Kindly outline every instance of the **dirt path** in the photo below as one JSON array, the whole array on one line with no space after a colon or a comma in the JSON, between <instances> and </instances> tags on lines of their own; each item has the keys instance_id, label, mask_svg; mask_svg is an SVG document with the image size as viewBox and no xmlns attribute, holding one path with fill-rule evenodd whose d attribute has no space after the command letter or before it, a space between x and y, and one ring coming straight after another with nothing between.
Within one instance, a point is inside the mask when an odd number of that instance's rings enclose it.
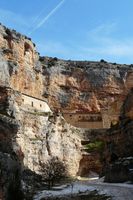
<instances>
[{"instance_id":1,"label":"dirt path","mask_svg":"<svg viewBox=\"0 0 133 200\"><path fill-rule=\"evenodd\" d=\"M36 194L33 199L34 200L42 200L40 199L44 197L61 196L66 196L72 194L77 194L80 192L86 192L96 190L98 190L99 194L106 194L113 197L111 198L114 200L133 200L133 185L129 184L115 184L105 183L97 181L77 181L73 183L68 185L56 190L55 189L50 191L41 191Z\"/></svg>"},{"instance_id":2,"label":"dirt path","mask_svg":"<svg viewBox=\"0 0 133 200\"><path fill-rule=\"evenodd\" d=\"M114 200L133 200L133 185L127 184L117 184L101 183L92 183L88 182L90 183L85 183L86 186L86 184L96 188L99 192L100 194L102 193L107 194L113 197L111 198Z\"/></svg>"}]
</instances>

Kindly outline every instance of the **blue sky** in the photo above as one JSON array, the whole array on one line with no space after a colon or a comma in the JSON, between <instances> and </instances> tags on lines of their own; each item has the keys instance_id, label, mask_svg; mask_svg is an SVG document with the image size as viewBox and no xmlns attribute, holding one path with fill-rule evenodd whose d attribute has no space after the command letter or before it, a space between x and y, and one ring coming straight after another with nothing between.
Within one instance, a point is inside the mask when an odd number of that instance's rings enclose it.
<instances>
[{"instance_id":1,"label":"blue sky","mask_svg":"<svg viewBox=\"0 0 133 200\"><path fill-rule=\"evenodd\" d=\"M62 0L20 0L22 1L14 0L0 0L0 21L5 25L20 32L29 36L36 43L37 49L43 56L52 56L65 59L84 60L89 60L96 61L102 59L113 62L129 64L133 63L133 28L132 24L133 18L133 0Z\"/></svg>"}]
</instances>

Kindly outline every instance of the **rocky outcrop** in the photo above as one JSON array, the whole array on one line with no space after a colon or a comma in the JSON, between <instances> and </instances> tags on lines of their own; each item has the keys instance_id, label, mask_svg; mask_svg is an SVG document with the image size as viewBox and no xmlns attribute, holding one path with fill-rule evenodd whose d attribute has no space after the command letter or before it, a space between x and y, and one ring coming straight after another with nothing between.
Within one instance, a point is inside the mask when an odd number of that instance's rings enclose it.
<instances>
[{"instance_id":1,"label":"rocky outcrop","mask_svg":"<svg viewBox=\"0 0 133 200\"><path fill-rule=\"evenodd\" d=\"M123 158L119 158L117 161L115 161L111 164L108 165L106 171L105 182L122 182L131 181L133 184L133 157L127 157Z\"/></svg>"},{"instance_id":2,"label":"rocky outcrop","mask_svg":"<svg viewBox=\"0 0 133 200\"><path fill-rule=\"evenodd\" d=\"M55 114L46 110L42 112L36 109L30 104L24 104L23 100L23 96L20 92L12 90L11 88L1 87L0 96L1 101L0 128L0 141L1 163L0 167L1 171L1 199L8 199L8 194L11 198L15 199L15 198L19 199L23 198L21 191L21 182L23 171L30 170L40 174L40 163L46 162L50 157L57 156L66 164L69 172L69 174L73 175L77 174L79 166L79 162L81 158L81 153L80 149L81 145L80 138L78 134L79 130L67 124L61 114ZM10 176L8 175L10 172Z\"/></svg>"},{"instance_id":3,"label":"rocky outcrop","mask_svg":"<svg viewBox=\"0 0 133 200\"><path fill-rule=\"evenodd\" d=\"M12 143L14 136L15 138L19 128L19 124L17 121L14 117L14 113L13 100L11 96L12 91L9 91L9 90L2 87L0 89L0 103L1 107L0 116L0 198L1 200L10 199L23 199L23 195L21 189L22 189L21 184L21 167L20 160L13 150L13 145Z\"/></svg>"},{"instance_id":4,"label":"rocky outcrop","mask_svg":"<svg viewBox=\"0 0 133 200\"><path fill-rule=\"evenodd\" d=\"M11 30L3 26L0 26L0 52L1 64L0 73L1 79L0 85L5 85L10 87L14 89L15 90L23 92L33 96L41 97L41 95L43 91L43 78L41 72L41 66L39 60L39 56L35 49L35 45L31 42L30 38L28 38L18 33L14 30Z\"/></svg>"},{"instance_id":5,"label":"rocky outcrop","mask_svg":"<svg viewBox=\"0 0 133 200\"><path fill-rule=\"evenodd\" d=\"M131 67L124 65L113 64L105 62L99 62L67 61L49 58L43 57L45 58L40 60L43 66L43 75L44 73L46 87L45 88L49 96L49 101L54 108L58 108L65 111L66 110L74 111L75 110L81 110L91 112L97 112L104 108L108 108L109 105L114 103L119 97L122 99L122 95L125 88L126 75L128 71ZM57 101L53 101L55 97Z\"/></svg>"},{"instance_id":6,"label":"rocky outcrop","mask_svg":"<svg viewBox=\"0 0 133 200\"><path fill-rule=\"evenodd\" d=\"M133 161L132 157L133 155L133 128L133 114L132 110L133 104L132 97L133 99L133 92L131 87L128 94L126 98L121 109L121 114L119 122L116 126L112 127L108 132L107 148L107 153L108 161L106 158L107 164L105 175L105 180L111 182L123 182L128 180L132 181L132 177Z\"/></svg>"},{"instance_id":7,"label":"rocky outcrop","mask_svg":"<svg viewBox=\"0 0 133 200\"><path fill-rule=\"evenodd\" d=\"M119 156L129 156L133 153L132 146L132 137L130 129L132 126L132 90L133 84L132 80L133 74L133 66L123 65L108 63L102 60L100 62L66 61L55 58L39 57L34 44L32 43L31 39L5 27L0 25L0 106L0 153L3 166L9 166L7 172L12 171L14 175L10 175L18 179L17 186L15 186L11 177L10 180L14 190L21 188L20 180L21 176L21 170L30 170L40 174L40 162L44 162L50 157L57 156L66 164L71 175L86 174L92 169L92 162L96 172L100 171L102 166L101 159L101 155L97 152L85 154L83 151L82 141L89 140L88 144L93 143L97 140L103 141L108 146L114 142L115 150ZM7 175L2 175L6 189L0 191L1 195L8 195L10 186L6 183L8 179ZM90 123L89 128L93 123L93 129L106 128L112 127L107 134L105 129L94 131L84 129L84 124ZM107 149L105 153L105 159L111 153Z\"/></svg>"},{"instance_id":8,"label":"rocky outcrop","mask_svg":"<svg viewBox=\"0 0 133 200\"><path fill-rule=\"evenodd\" d=\"M21 148L22 151L24 155L24 165L25 169L26 167L32 170L33 171L39 172L40 168L39 162L46 162L47 159L54 156L58 156L60 160L62 160L67 165L69 173L72 175L76 174L78 170L79 162L81 158L80 146L81 146L80 138L76 133L76 128L72 127L64 121L64 119L60 116L44 116L43 114L37 113L33 114L28 112L21 112L21 123L23 124L20 129L17 135L17 142ZM27 118L29 119L27 122Z\"/></svg>"},{"instance_id":9,"label":"rocky outcrop","mask_svg":"<svg viewBox=\"0 0 133 200\"><path fill-rule=\"evenodd\" d=\"M15 162L19 167L19 174L21 174L21 169L26 170L28 169L37 173L40 173L40 167L39 162L45 162L49 157L58 156L67 166L70 174L74 175L77 174L79 162L81 158L80 145L80 141L79 137L76 133L77 129L71 126L65 122L62 116L52 112L44 102L44 76L42 72L42 66L39 60L39 56L35 49L35 45L30 40L30 39L20 34L1 25L0 26L0 56L1 60L0 67L0 74L1 78L0 83L0 115L1 119L0 126L1 131L0 134L0 150L3 156L4 163L8 162L7 157L9 156L9 171L13 171L12 176L16 177L16 168L10 167L10 162ZM9 179L3 175L5 191L2 195L8 195L8 186L5 182ZM35 101L38 108L40 105L40 110L34 106ZM41 107L46 105L46 109L41 110ZM22 98L27 94L27 98ZM31 98L30 103L27 99ZM11 180L11 185L15 188L13 185ZM6 158L5 153L8 154ZM12 153L14 156L12 159ZM18 181L20 180L17 176ZM20 183L19 187L21 187Z\"/></svg>"},{"instance_id":10,"label":"rocky outcrop","mask_svg":"<svg viewBox=\"0 0 133 200\"><path fill-rule=\"evenodd\" d=\"M21 167L18 160L13 154L11 155L6 153L0 152L0 199L3 200L8 199L15 200L20 199L20 200L24 198L21 185Z\"/></svg>"}]
</instances>

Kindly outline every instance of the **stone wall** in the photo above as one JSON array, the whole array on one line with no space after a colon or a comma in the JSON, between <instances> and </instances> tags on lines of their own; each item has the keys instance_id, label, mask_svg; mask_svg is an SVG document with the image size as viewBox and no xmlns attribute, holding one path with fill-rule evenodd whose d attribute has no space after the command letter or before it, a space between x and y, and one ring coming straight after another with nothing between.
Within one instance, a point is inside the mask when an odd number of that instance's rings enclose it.
<instances>
[{"instance_id":1,"label":"stone wall","mask_svg":"<svg viewBox=\"0 0 133 200\"><path fill-rule=\"evenodd\" d=\"M94 129L98 129L103 128L103 123L101 114L92 114L76 113L64 113L63 115L66 121L72 125L76 127L83 128Z\"/></svg>"},{"instance_id":2,"label":"stone wall","mask_svg":"<svg viewBox=\"0 0 133 200\"><path fill-rule=\"evenodd\" d=\"M34 109L36 109L42 112L51 112L50 108L46 102L40 99L35 98L27 95L26 94L22 94L22 106L24 107L25 106L29 106L33 108Z\"/></svg>"},{"instance_id":3,"label":"stone wall","mask_svg":"<svg viewBox=\"0 0 133 200\"><path fill-rule=\"evenodd\" d=\"M109 115L108 111L106 112L107 111L102 111L102 113L90 114L92 113L63 113L63 115L66 121L72 125L76 127L90 129L107 129L111 127L111 124L116 124L118 122L119 116L117 115Z\"/></svg>"}]
</instances>

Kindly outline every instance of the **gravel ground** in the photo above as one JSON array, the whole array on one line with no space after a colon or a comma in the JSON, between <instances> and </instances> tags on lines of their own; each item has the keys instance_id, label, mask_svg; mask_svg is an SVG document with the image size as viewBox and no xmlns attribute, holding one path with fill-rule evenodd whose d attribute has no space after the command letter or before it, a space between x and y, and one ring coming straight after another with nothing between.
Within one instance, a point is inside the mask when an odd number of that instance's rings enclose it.
<instances>
[{"instance_id":1,"label":"gravel ground","mask_svg":"<svg viewBox=\"0 0 133 200\"><path fill-rule=\"evenodd\" d=\"M54 188L54 190L46 191L48 190L38 192L34 197L33 200L40 200L44 197L48 197L65 196L73 194L77 194L80 192L86 192L90 191L97 190L99 194L106 194L113 197L111 198L114 200L133 200L133 184L129 184L123 183L125 184L119 184L103 183L102 181L98 180L91 181L83 180L79 180L81 181L76 181L71 184L67 185L62 185L64 186Z\"/></svg>"},{"instance_id":2,"label":"gravel ground","mask_svg":"<svg viewBox=\"0 0 133 200\"><path fill-rule=\"evenodd\" d=\"M99 194L109 194L107 195L112 196L112 199L115 200L133 200L133 185L127 184L118 184L102 183L89 183L92 187L96 187L96 188L99 192Z\"/></svg>"}]
</instances>

